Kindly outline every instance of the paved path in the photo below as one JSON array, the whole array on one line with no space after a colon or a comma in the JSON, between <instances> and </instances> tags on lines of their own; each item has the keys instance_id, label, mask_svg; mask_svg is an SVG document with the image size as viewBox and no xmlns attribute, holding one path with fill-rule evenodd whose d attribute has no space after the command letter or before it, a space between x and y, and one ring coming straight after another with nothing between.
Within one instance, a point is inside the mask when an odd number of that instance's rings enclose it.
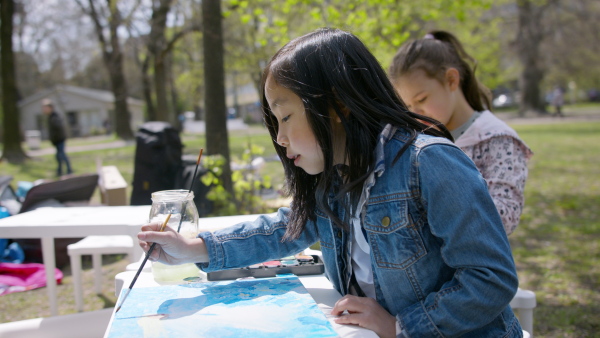
<instances>
[{"instance_id":1,"label":"paved path","mask_svg":"<svg viewBox=\"0 0 600 338\"><path fill-rule=\"evenodd\" d=\"M512 113L504 113L500 112L495 114L510 125L535 124L550 124L570 122L593 121L600 121L600 114L592 114L572 115L561 118L550 115L548 116L517 117ZM94 150L117 148L120 148L129 145L134 145L135 141L130 141L116 140L116 141L100 143L94 143L83 145L69 145L69 141L67 141L66 150L67 154L71 153ZM55 154L55 147L36 150L31 150L25 149L28 156L32 157ZM96 137L99 141L107 138L103 136ZM198 137L204 137L203 135Z\"/></svg>"},{"instance_id":2,"label":"paved path","mask_svg":"<svg viewBox=\"0 0 600 338\"><path fill-rule=\"evenodd\" d=\"M129 145L134 145L136 141L131 141L117 140L112 142L108 142L92 144L80 145L76 145L70 146L68 139L65 150L67 154L72 153L85 151L106 149L119 148ZM46 148L35 150L24 149L29 157L33 157L47 155L55 154L55 147Z\"/></svg>"},{"instance_id":3,"label":"paved path","mask_svg":"<svg viewBox=\"0 0 600 338\"><path fill-rule=\"evenodd\" d=\"M536 124L553 124L569 122L596 121L600 121L600 114L594 114L568 115L564 117L557 117L553 115L545 116L517 117L513 114L509 113L496 113L494 114L507 123L511 125Z\"/></svg>"}]
</instances>

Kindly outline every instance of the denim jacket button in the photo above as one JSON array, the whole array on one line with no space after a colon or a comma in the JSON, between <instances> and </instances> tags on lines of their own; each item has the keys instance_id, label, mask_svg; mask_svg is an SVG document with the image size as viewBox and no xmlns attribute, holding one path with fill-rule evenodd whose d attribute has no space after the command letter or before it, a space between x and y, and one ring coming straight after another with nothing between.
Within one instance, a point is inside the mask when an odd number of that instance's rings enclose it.
<instances>
[{"instance_id":1,"label":"denim jacket button","mask_svg":"<svg viewBox=\"0 0 600 338\"><path fill-rule=\"evenodd\" d=\"M338 231L337 234L338 237L341 238L342 238L342 232L340 231Z\"/></svg>"},{"instance_id":2,"label":"denim jacket button","mask_svg":"<svg viewBox=\"0 0 600 338\"><path fill-rule=\"evenodd\" d=\"M388 227L390 224L390 218L386 216L382 218L381 222L383 227Z\"/></svg>"}]
</instances>

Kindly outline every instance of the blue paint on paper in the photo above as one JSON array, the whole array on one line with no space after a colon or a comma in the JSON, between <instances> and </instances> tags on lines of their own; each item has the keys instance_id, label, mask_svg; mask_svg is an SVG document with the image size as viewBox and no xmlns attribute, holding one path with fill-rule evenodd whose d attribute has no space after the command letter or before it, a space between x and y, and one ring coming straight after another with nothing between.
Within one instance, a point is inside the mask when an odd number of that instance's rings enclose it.
<instances>
[{"instance_id":1,"label":"blue paint on paper","mask_svg":"<svg viewBox=\"0 0 600 338\"><path fill-rule=\"evenodd\" d=\"M330 323L296 276L247 280L201 283L132 289L126 302L115 316L107 336L111 338L124 337L234 337L239 338L250 337L254 338L271 337L338 337Z\"/></svg>"}]
</instances>

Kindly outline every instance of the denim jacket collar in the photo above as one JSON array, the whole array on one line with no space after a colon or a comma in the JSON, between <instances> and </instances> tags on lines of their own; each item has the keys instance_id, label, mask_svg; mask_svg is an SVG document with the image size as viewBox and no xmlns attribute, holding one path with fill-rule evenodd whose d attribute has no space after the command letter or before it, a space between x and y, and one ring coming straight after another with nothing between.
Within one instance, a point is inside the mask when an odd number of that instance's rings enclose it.
<instances>
[{"instance_id":1,"label":"denim jacket collar","mask_svg":"<svg viewBox=\"0 0 600 338\"><path fill-rule=\"evenodd\" d=\"M382 175L385 170L385 146L389 140L393 137L396 132L397 128L391 125L392 124L387 124L379 135L377 144L375 150L375 168L374 173L376 173L378 177Z\"/></svg>"}]
</instances>

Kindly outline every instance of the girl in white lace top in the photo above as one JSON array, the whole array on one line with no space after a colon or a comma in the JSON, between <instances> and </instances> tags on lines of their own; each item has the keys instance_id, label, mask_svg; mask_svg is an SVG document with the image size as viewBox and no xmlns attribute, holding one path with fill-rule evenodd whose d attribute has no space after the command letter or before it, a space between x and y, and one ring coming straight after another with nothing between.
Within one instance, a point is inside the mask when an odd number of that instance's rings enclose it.
<instances>
[{"instance_id":1,"label":"girl in white lace top","mask_svg":"<svg viewBox=\"0 0 600 338\"><path fill-rule=\"evenodd\" d=\"M533 153L512 128L499 119L490 112L489 90L479 83L475 76L475 68L470 65L475 61L465 51L458 39L450 33L442 31L432 31L424 37L401 46L394 58L389 73L392 81L401 98L412 111L437 119L451 131L456 143L474 162L485 180L502 220L507 235L511 234L518 225L524 202L524 188L528 173L527 163Z\"/></svg>"}]
</instances>

